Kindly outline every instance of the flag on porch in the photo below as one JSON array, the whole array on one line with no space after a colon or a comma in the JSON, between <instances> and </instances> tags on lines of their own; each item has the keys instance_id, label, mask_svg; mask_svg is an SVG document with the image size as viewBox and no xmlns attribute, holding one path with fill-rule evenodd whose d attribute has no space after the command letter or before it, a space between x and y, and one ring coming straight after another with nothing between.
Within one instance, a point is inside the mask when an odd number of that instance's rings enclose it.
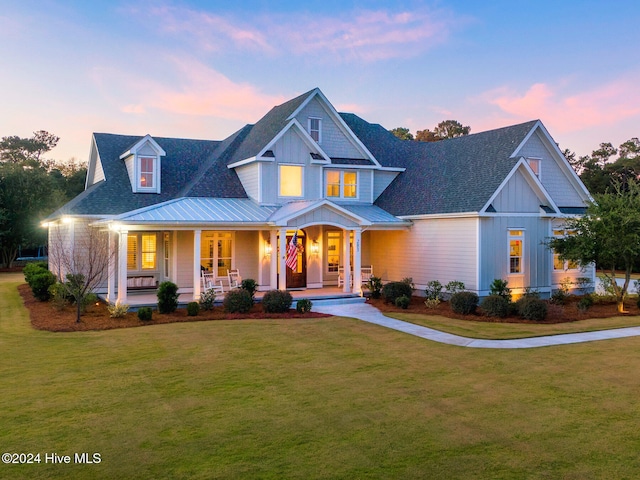
<instances>
[{"instance_id":1,"label":"flag on porch","mask_svg":"<svg viewBox=\"0 0 640 480\"><path fill-rule=\"evenodd\" d=\"M290 268L292 271L296 271L298 266L298 259L297 236L297 230L293 236L288 246L287 251L286 266Z\"/></svg>"}]
</instances>

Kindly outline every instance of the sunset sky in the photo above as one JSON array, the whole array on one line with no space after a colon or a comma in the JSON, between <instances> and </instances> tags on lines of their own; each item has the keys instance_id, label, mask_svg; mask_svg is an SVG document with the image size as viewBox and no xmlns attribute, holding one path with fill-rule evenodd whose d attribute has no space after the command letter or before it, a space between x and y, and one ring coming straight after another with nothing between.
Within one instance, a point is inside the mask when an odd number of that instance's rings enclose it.
<instances>
[{"instance_id":1,"label":"sunset sky","mask_svg":"<svg viewBox=\"0 0 640 480\"><path fill-rule=\"evenodd\" d=\"M102 132L221 140L247 123L256 123L271 107L318 86L339 111L352 112L389 129L403 125L411 130L431 128L444 119L455 119L471 127L472 133L540 118L562 149L567 148L585 156L604 142L619 144L640 134L640 9L636 0L523 2L511 0L479 2L468 0L428 1L243 1L107 1L3 0L0 12L0 136L31 136L33 131L43 129L62 137L48 158L87 160L92 132Z\"/></svg>"}]
</instances>

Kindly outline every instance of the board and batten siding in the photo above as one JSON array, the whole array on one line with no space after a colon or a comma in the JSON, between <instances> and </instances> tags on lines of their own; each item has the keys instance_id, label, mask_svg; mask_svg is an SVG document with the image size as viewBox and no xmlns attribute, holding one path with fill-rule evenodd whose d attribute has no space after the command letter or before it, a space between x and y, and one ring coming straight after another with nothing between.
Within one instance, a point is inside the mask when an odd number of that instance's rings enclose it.
<instances>
[{"instance_id":1,"label":"board and batten siding","mask_svg":"<svg viewBox=\"0 0 640 480\"><path fill-rule=\"evenodd\" d=\"M515 173L494 199L492 204L497 212L539 213L540 209L540 201L538 197L532 189L521 171L517 170Z\"/></svg>"},{"instance_id":2,"label":"board and batten siding","mask_svg":"<svg viewBox=\"0 0 640 480\"><path fill-rule=\"evenodd\" d=\"M537 217L497 216L498 217L482 218L480 226L481 250L480 281L480 291L488 292L490 284L496 279L508 280L510 289L520 289L529 287L546 291L550 289L551 252L544 244L550 232L550 219ZM523 270L522 274L509 274L509 234L510 230L524 230Z\"/></svg>"},{"instance_id":3,"label":"board and batten siding","mask_svg":"<svg viewBox=\"0 0 640 480\"><path fill-rule=\"evenodd\" d=\"M453 281L462 281L468 290L476 290L477 244L476 240L477 218L459 218L455 219L431 219L413 220L414 224L409 231L370 231L369 256L375 275L380 277L385 281L398 281L406 277L412 277L419 294L429 281L437 280L444 284Z\"/></svg>"},{"instance_id":4,"label":"board and batten siding","mask_svg":"<svg viewBox=\"0 0 640 480\"><path fill-rule=\"evenodd\" d=\"M345 134L343 130L334 122L333 118L329 113L322 105L316 96L300 111L296 117L305 130L308 130L308 119L311 117L321 119L321 141L320 145L325 153L330 157L337 158L356 158L360 159L365 158L363 154Z\"/></svg>"},{"instance_id":5,"label":"board and batten siding","mask_svg":"<svg viewBox=\"0 0 640 480\"><path fill-rule=\"evenodd\" d=\"M250 164L234 168L248 196L253 200L257 202L261 202L261 192L260 177L262 165L261 163L252 163Z\"/></svg>"},{"instance_id":6,"label":"board and batten siding","mask_svg":"<svg viewBox=\"0 0 640 480\"><path fill-rule=\"evenodd\" d=\"M584 203L574 186L556 160L556 153L552 153L540 137L537 131L521 149L518 154L526 158L537 158L541 159L540 179L542 184L558 206L584 206Z\"/></svg>"},{"instance_id":7,"label":"board and batten siding","mask_svg":"<svg viewBox=\"0 0 640 480\"><path fill-rule=\"evenodd\" d=\"M349 166L344 166L346 167L337 169L333 168L325 168L323 178L323 196L328 199L338 204L343 203L360 203L364 202L368 203L372 203L372 191L373 187L371 170L360 169L356 170L347 168ZM353 198L327 197L327 177L329 171L337 171L355 171L357 174L357 197Z\"/></svg>"}]
</instances>

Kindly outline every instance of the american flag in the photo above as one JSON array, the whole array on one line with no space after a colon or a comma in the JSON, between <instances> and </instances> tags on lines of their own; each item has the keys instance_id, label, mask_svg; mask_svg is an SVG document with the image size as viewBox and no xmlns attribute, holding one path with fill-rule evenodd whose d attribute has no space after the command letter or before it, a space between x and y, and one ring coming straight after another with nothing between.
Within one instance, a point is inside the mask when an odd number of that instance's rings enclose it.
<instances>
[{"instance_id":1,"label":"american flag","mask_svg":"<svg viewBox=\"0 0 640 480\"><path fill-rule=\"evenodd\" d=\"M286 266L290 268L293 272L297 270L298 262L297 236L297 230L293 236L288 246L287 251Z\"/></svg>"}]
</instances>

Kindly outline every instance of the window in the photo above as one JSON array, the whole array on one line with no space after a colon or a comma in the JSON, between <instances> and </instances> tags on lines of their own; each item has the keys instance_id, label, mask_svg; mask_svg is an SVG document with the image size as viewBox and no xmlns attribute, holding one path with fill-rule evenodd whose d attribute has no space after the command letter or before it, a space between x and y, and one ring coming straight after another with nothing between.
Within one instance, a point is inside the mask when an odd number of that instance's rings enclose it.
<instances>
[{"instance_id":1,"label":"window","mask_svg":"<svg viewBox=\"0 0 640 480\"><path fill-rule=\"evenodd\" d=\"M542 159L536 158L527 158L527 161L530 167L536 176L540 178L541 160Z\"/></svg>"},{"instance_id":2,"label":"window","mask_svg":"<svg viewBox=\"0 0 640 480\"><path fill-rule=\"evenodd\" d=\"M327 273L338 273L338 269L340 264L340 248L342 233L338 232L331 231L327 233Z\"/></svg>"},{"instance_id":3,"label":"window","mask_svg":"<svg viewBox=\"0 0 640 480\"><path fill-rule=\"evenodd\" d=\"M164 274L165 278L170 278L170 256L171 246L170 235L167 231L164 234Z\"/></svg>"},{"instance_id":4,"label":"window","mask_svg":"<svg viewBox=\"0 0 640 480\"><path fill-rule=\"evenodd\" d=\"M327 170L327 186L326 193L327 197L340 198L357 198L357 186L358 174L354 171L345 171Z\"/></svg>"},{"instance_id":5,"label":"window","mask_svg":"<svg viewBox=\"0 0 640 480\"><path fill-rule=\"evenodd\" d=\"M553 270L556 271L577 270L579 267L578 263L573 261L563 261L560 257L560 255L554 252L553 257ZM553 233L554 237L563 237L575 234L575 231L558 230L554 230Z\"/></svg>"},{"instance_id":6,"label":"window","mask_svg":"<svg viewBox=\"0 0 640 480\"><path fill-rule=\"evenodd\" d=\"M127 269L132 271L147 270L155 270L157 263L157 235L153 233L132 234L130 233L127 238Z\"/></svg>"},{"instance_id":7,"label":"window","mask_svg":"<svg viewBox=\"0 0 640 480\"><path fill-rule=\"evenodd\" d=\"M227 270L233 269L233 236L232 232L210 232L202 232L201 249L201 268L209 272L214 272L217 277L227 277Z\"/></svg>"},{"instance_id":8,"label":"window","mask_svg":"<svg viewBox=\"0 0 640 480\"><path fill-rule=\"evenodd\" d=\"M509 274L519 274L523 273L523 254L524 230L509 230Z\"/></svg>"},{"instance_id":9,"label":"window","mask_svg":"<svg viewBox=\"0 0 640 480\"><path fill-rule=\"evenodd\" d=\"M321 119L319 118L310 117L308 120L308 132L312 139L318 143L321 143Z\"/></svg>"},{"instance_id":10,"label":"window","mask_svg":"<svg viewBox=\"0 0 640 480\"><path fill-rule=\"evenodd\" d=\"M279 165L279 196L284 197L302 197L303 193L303 166L285 165Z\"/></svg>"},{"instance_id":11,"label":"window","mask_svg":"<svg viewBox=\"0 0 640 480\"><path fill-rule=\"evenodd\" d=\"M155 189L155 164L156 158L152 157L144 156L139 159L140 166L140 170L139 185L141 189Z\"/></svg>"}]
</instances>

